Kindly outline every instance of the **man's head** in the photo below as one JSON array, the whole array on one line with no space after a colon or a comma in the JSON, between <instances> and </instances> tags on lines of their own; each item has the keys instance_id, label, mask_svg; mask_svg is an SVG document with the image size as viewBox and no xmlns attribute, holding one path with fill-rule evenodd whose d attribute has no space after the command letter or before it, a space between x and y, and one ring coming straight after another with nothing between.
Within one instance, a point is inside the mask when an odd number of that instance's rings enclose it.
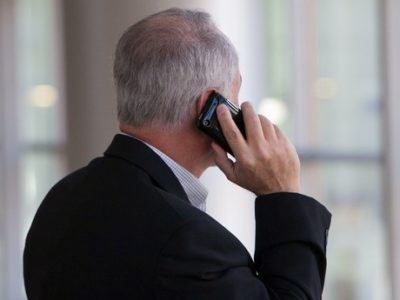
<instances>
[{"instance_id":1,"label":"man's head","mask_svg":"<svg viewBox=\"0 0 400 300\"><path fill-rule=\"evenodd\" d=\"M214 89L226 96L230 96L233 82L237 79L238 71L238 57L235 49L229 40L215 25L208 14L200 11L185 10L173 8L148 17L129 27L120 40L117 46L114 65L114 77L117 89L118 113L119 121L134 127L151 127L178 128L192 114L196 106L196 102L202 93L208 89Z\"/></svg>"}]
</instances>

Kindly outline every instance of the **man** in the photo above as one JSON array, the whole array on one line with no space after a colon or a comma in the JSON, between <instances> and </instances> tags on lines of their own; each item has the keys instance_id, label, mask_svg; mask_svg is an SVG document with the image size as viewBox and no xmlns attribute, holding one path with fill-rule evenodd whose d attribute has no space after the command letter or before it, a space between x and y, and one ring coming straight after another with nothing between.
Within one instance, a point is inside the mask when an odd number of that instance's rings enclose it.
<instances>
[{"instance_id":1,"label":"man","mask_svg":"<svg viewBox=\"0 0 400 300\"><path fill-rule=\"evenodd\" d=\"M215 26L207 13L177 9L170 9L151 16L129 27L117 45L114 68L121 135L116 135L103 157L95 159L87 166L66 177L52 188L38 210L27 238L24 256L24 274L28 299L243 299L320 299L325 275L326 234L330 223L330 213L317 201L298 193L300 165L296 151L280 130L265 118L257 115L249 103L241 105L247 134L245 140L225 107L218 107L218 119L236 160L230 160L225 151L196 127L196 120L209 95L216 90L237 104L241 81L236 51L229 41ZM197 179L207 168L215 164L224 172L228 179L256 194L256 246L254 263L242 244L222 226L202 211L207 192Z\"/></svg>"}]
</instances>

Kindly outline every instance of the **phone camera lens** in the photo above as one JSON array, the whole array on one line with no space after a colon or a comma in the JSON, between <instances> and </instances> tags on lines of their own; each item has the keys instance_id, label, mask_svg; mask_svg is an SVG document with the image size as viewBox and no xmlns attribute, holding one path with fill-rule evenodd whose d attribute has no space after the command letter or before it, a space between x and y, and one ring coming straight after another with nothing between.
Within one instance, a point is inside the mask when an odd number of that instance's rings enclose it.
<instances>
[{"instance_id":1,"label":"phone camera lens","mask_svg":"<svg viewBox=\"0 0 400 300\"><path fill-rule=\"evenodd\" d=\"M204 120L203 123L204 126L209 127L211 123L209 120Z\"/></svg>"}]
</instances>

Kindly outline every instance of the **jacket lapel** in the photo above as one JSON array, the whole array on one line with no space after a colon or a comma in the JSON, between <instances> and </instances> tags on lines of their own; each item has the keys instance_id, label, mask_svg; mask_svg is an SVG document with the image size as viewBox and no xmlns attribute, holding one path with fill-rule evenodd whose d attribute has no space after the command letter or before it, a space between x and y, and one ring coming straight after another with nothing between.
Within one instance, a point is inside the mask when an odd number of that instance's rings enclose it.
<instances>
[{"instance_id":1,"label":"jacket lapel","mask_svg":"<svg viewBox=\"0 0 400 300\"><path fill-rule=\"evenodd\" d=\"M156 153L144 143L132 137L125 135L117 134L114 138L111 144L103 155L117 157L126 160L134 164L149 174L162 189L166 191L174 194L180 198L189 201L186 194L178 180L172 171Z\"/></svg>"}]
</instances>

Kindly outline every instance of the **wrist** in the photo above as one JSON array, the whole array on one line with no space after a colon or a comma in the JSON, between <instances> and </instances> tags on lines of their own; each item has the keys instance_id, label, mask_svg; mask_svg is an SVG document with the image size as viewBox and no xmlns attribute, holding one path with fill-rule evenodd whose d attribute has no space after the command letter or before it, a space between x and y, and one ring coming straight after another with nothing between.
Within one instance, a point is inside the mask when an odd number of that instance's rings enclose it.
<instances>
[{"instance_id":1,"label":"wrist","mask_svg":"<svg viewBox=\"0 0 400 300\"><path fill-rule=\"evenodd\" d=\"M300 183L301 182L297 181L289 184L272 186L269 185L259 189L254 190L254 192L257 196L278 193L300 193Z\"/></svg>"}]
</instances>

